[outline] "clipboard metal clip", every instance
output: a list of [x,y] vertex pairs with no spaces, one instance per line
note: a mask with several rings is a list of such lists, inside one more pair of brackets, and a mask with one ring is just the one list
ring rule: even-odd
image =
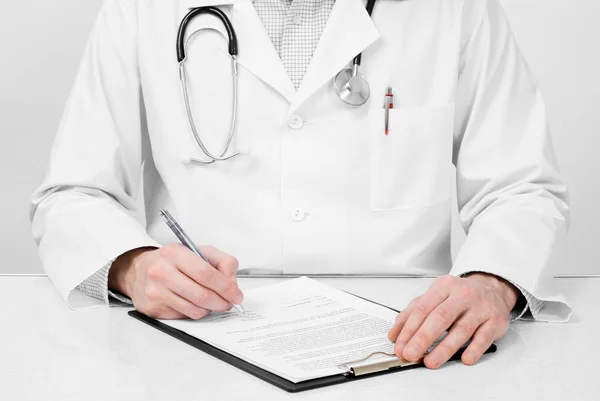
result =
[[[422,363],[422,358],[415,362],[410,362],[400,358],[393,354],[382,352],[373,352],[364,358],[339,365],[340,368],[346,370],[345,375],[357,377],[389,370],[391,369],[405,367],[415,365]],[[369,360],[374,357],[379,357],[374,360]]]

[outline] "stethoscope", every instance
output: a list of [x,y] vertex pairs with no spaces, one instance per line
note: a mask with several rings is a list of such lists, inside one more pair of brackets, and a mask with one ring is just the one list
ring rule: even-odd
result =
[[[240,155],[239,151],[228,155],[234,135],[237,116],[237,97],[238,65],[237,61],[238,51],[236,34],[230,19],[218,8],[212,6],[193,8],[184,18],[180,25],[177,38],[177,57],[179,65],[179,73],[186,111],[192,133],[197,144],[203,153],[207,156],[208,160],[191,159],[190,161],[201,164],[211,164],[217,161],[225,161]],[[199,134],[192,111],[186,73],[186,53],[190,43],[200,32],[208,30],[213,31],[221,35],[228,43],[228,52],[231,58],[232,86],[232,115],[228,138],[223,150],[215,155],[209,151]],[[336,75],[333,81],[334,90],[339,99],[351,106],[358,107],[364,105],[370,97],[370,87],[368,81],[359,71],[362,59],[362,53],[354,58],[352,67],[345,68]],[[227,37],[217,29],[210,27],[199,28],[186,39],[186,33],[189,25],[198,15],[209,14],[219,18],[227,32]],[[366,7],[367,12],[371,17],[376,0],[368,0]]]

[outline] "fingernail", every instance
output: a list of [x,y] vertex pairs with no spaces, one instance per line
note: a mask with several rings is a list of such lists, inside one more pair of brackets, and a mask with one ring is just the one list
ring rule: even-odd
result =
[[473,362],[474,358],[474,354],[470,352],[463,354],[462,358],[464,362],[469,363],[475,363]]
[[433,357],[429,359],[428,362],[431,366],[435,367],[439,366],[440,362],[439,358],[435,357]]
[[398,355],[402,355],[404,348],[406,344],[402,342],[396,342],[395,345],[394,350],[395,348],[395,353]]
[[419,350],[414,346],[409,346],[403,353],[406,359],[413,361],[418,358]]

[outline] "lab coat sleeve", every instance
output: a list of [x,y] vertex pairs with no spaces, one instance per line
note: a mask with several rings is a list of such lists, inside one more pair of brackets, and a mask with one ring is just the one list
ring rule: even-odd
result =
[[53,145],[47,176],[32,198],[31,215],[33,235],[39,246],[39,252],[46,272],[62,297],[74,308],[105,305],[105,303],[83,295],[75,288],[124,252],[137,248],[161,246],[146,233],[140,190],[143,163],[150,153],[142,132],[142,105],[136,46],[136,2],[132,0],[106,0],[91,34],[80,68]]
[[548,128],[544,102],[512,35],[509,25],[497,0],[466,0],[464,4],[459,73],[457,88],[454,151],[454,163],[457,169],[457,190],[460,220],[468,234],[450,273],[457,276],[474,271],[487,272],[506,279],[542,302],[541,309],[536,311],[534,318],[546,321],[567,321],[571,313],[571,309],[557,290],[553,277],[564,262],[569,214],[567,191],[559,172]]

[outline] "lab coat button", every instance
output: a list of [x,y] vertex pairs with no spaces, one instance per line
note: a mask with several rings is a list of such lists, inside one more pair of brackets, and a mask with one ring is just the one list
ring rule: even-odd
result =
[[291,213],[291,217],[293,221],[299,222],[305,219],[306,213],[301,209],[296,209]]
[[302,22],[302,17],[299,15],[295,15],[293,19],[293,21],[296,25],[300,25]]
[[293,129],[297,130],[302,128],[304,123],[304,119],[299,115],[295,114],[291,116],[290,117],[288,121],[288,126],[292,129]]

